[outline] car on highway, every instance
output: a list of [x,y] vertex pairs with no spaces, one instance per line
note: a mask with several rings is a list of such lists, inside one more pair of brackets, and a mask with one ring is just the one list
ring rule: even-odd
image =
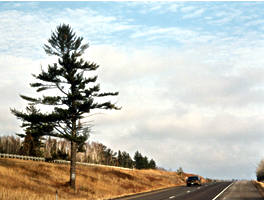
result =
[[192,176],[188,177],[186,181],[186,184],[189,188],[189,186],[196,185],[201,186],[201,180],[199,176]]

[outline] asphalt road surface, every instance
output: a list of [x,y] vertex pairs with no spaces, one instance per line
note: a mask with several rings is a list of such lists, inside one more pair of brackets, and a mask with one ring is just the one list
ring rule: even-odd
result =
[[237,182],[221,182],[211,183],[205,184],[201,186],[196,186],[190,187],[182,186],[170,188],[163,190],[146,193],[120,198],[115,199],[118,200],[260,200],[264,199],[257,190],[255,186],[249,181],[239,181]]
[[257,189],[253,184],[251,181],[238,181],[240,182],[236,182],[227,190],[226,191],[222,197],[216,200],[260,200],[264,199],[260,194]]

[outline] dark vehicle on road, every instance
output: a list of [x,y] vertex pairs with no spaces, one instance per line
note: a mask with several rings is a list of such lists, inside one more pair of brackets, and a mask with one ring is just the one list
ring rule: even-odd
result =
[[196,176],[191,176],[187,178],[186,183],[187,186],[197,185],[201,186],[201,181],[200,177]]

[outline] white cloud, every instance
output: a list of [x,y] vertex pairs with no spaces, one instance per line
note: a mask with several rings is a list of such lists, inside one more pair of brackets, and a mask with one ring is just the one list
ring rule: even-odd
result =
[[[206,37],[201,36],[195,31],[190,30],[177,27],[164,28],[154,27],[145,27],[141,29],[132,34],[131,37],[133,39],[143,37],[148,41],[163,39],[168,39],[174,41],[178,41],[178,42],[186,44],[187,43],[191,43],[196,40],[196,42],[200,42],[202,40],[206,39]],[[207,38],[208,39],[211,37]]]
[[[168,9],[168,11],[175,12],[177,12],[179,10],[180,6],[180,5],[177,1],[177,3],[174,2],[173,4],[166,6]],[[164,7],[163,9],[165,9]]]
[[260,20],[252,20],[245,24],[246,26],[250,26],[263,25],[264,24],[264,20],[262,19],[258,19]]
[[243,16],[243,11],[239,9],[233,8],[228,8],[224,9],[227,11],[219,11],[219,9],[220,8],[216,7],[212,10],[215,10],[215,14],[213,19],[207,22],[210,24],[221,25],[223,25],[236,20],[239,21],[243,19],[244,18],[240,18]]
[[135,25],[130,25],[124,21],[119,21],[115,16],[104,16],[88,8],[82,9],[74,9],[66,8],[58,12],[51,10],[48,13],[44,11],[33,12],[29,13],[24,11],[10,10],[0,12],[0,22],[2,25],[0,32],[1,36],[0,41],[1,44],[0,51],[4,52],[7,54],[11,53],[20,56],[25,55],[30,56],[34,55],[43,56],[42,46],[48,39],[52,29],[54,32],[56,25],[63,23],[70,24],[78,34],[90,39],[92,38],[96,41],[111,39],[113,33],[121,31],[130,30],[135,28]]
[[[240,171],[233,170],[218,177],[246,178],[250,176],[254,179],[254,165],[260,157],[259,147],[263,141],[259,138],[264,129],[262,123],[264,110],[262,106],[263,97],[263,91],[253,91],[256,86],[263,84],[262,78],[264,72],[261,68],[255,67],[249,68],[244,66],[244,59],[239,59],[245,54],[249,57],[255,56],[254,62],[263,62],[260,54],[256,56],[257,48],[250,51],[237,50],[234,59],[236,64],[230,68],[229,62],[225,65],[220,61],[222,56],[209,65],[203,62],[210,57],[207,53],[213,51],[207,45],[206,50],[202,48],[195,49],[190,55],[188,51],[173,49],[166,50],[152,47],[151,50],[144,49],[138,52],[133,49],[124,49],[116,47],[97,46],[91,48],[90,58],[101,65],[100,75],[102,84],[113,90],[119,90],[118,104],[124,108],[120,111],[112,111],[95,118],[95,129],[91,139],[101,141],[115,150],[126,149],[132,154],[137,149],[157,160],[159,165],[175,169],[180,166],[189,171],[196,171],[203,175],[212,177],[218,171],[230,168],[234,169],[241,168]],[[240,158],[239,162],[232,163],[233,160]],[[248,158],[251,163],[247,163]]]
[[205,9],[199,9],[191,13],[187,14],[183,16],[184,19],[191,18],[200,17],[205,11]]
[[149,2],[130,2],[126,4],[125,5],[126,8],[129,7],[138,9],[140,13],[145,14],[147,14],[151,12],[155,12],[161,14],[167,13],[170,12],[174,12],[172,13],[178,12],[180,8],[183,4],[183,2],[172,2],[160,1],[158,2],[153,1]]
[[196,9],[194,6],[184,6],[186,7],[182,7],[181,10],[182,12],[186,13],[187,11],[187,13],[192,11]]
[[1,115],[0,122],[0,134],[12,134],[20,132],[20,128],[19,127],[20,123],[16,119],[10,112],[10,108],[17,108],[20,110],[26,106],[26,102],[22,100],[19,96],[21,94],[28,95],[26,94],[31,94],[34,92],[29,88],[29,84],[32,79],[31,73],[38,72],[35,70],[41,68],[38,62],[28,59],[20,57],[4,55],[2,54],[0,57],[0,71],[1,69],[0,78],[0,89],[1,93],[0,108]]

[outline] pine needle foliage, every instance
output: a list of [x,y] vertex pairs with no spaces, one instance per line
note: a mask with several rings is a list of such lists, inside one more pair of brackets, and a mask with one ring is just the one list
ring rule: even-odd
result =
[[[36,116],[40,114],[40,110],[35,107],[36,106],[30,105],[26,107],[26,114],[18,112],[17,111],[13,109],[13,111],[11,108],[11,112],[16,115],[18,119],[22,120],[22,124],[21,127],[25,129],[25,134],[17,134],[19,137],[24,138],[23,145],[21,150],[24,155],[37,156],[42,156],[41,148],[42,146],[42,142],[43,136],[48,135],[53,131],[53,127],[48,124],[37,120],[38,118],[33,116]],[[28,120],[29,118],[30,117],[34,120]]]
[[16,116],[24,119],[29,122],[35,122],[33,121],[47,123],[53,127],[53,131],[48,135],[67,139],[67,140],[71,141],[71,162],[70,183],[71,187],[75,189],[75,171],[76,153],[77,145],[82,144],[87,140],[89,132],[89,127],[87,124],[79,123],[78,122],[94,109],[121,109],[109,101],[105,101],[103,97],[118,95],[118,92],[114,92],[100,93],[100,85],[96,83],[97,79],[96,75],[91,76],[92,72],[100,66],[95,63],[86,61],[81,57],[88,47],[88,44],[82,44],[83,38],[77,36],[69,25],[63,24],[57,27],[56,31],[53,32],[47,44],[44,45],[44,49],[47,55],[56,56],[58,59],[57,63],[49,64],[46,70],[41,69],[41,73],[37,75],[32,75],[36,78],[37,82],[29,84],[31,87],[36,88],[36,92],[44,92],[48,90],[56,90],[56,95],[44,95],[40,98],[31,97],[23,95],[19,95],[23,99],[34,105],[45,105],[53,108],[53,111],[49,113],[39,113],[32,115],[12,109],[12,111]]

